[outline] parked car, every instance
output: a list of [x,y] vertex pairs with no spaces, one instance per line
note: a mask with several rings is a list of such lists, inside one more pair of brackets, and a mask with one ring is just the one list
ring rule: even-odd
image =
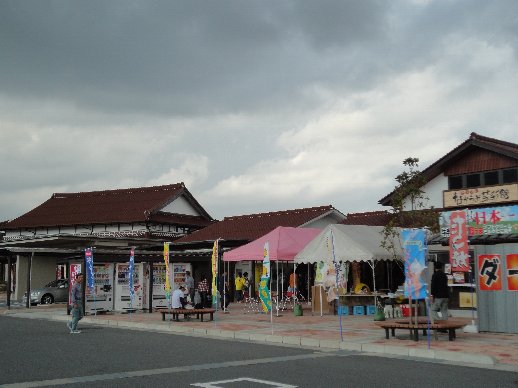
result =
[[[42,288],[38,288],[31,290],[31,296],[30,298],[31,304],[51,304],[57,302],[68,302],[69,290],[68,279],[58,279],[60,280],[55,280],[49,283]],[[27,293],[24,294],[23,302],[26,303],[27,297]]]

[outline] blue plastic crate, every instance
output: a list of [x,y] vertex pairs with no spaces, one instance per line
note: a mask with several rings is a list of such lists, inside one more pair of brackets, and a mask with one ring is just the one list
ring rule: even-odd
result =
[[357,305],[353,307],[353,315],[365,315],[365,309],[363,305]]
[[369,315],[375,315],[376,311],[376,306],[374,305],[370,305],[366,306],[366,314]]
[[349,315],[349,306],[338,306],[338,314],[341,315]]

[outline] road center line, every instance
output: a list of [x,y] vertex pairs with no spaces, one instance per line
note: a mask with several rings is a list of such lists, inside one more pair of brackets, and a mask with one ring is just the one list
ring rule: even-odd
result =
[[175,367],[123,372],[84,376],[38,381],[33,381],[0,385],[0,387],[9,388],[17,388],[40,387],[100,381],[139,377],[166,374],[196,371],[250,365],[285,362],[297,360],[310,359],[325,357],[332,357],[337,355],[333,353],[319,353],[314,353],[292,356],[276,357],[215,363]]

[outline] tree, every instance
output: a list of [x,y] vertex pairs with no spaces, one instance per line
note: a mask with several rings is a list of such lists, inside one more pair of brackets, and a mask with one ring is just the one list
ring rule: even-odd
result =
[[411,228],[427,228],[434,233],[439,231],[438,215],[433,207],[427,207],[428,198],[423,190],[423,186],[428,182],[419,169],[419,158],[409,157],[402,162],[405,170],[395,178],[397,184],[393,192],[391,200],[390,218],[382,232],[383,239],[381,245],[396,256],[395,241],[399,241],[399,236],[398,227]]

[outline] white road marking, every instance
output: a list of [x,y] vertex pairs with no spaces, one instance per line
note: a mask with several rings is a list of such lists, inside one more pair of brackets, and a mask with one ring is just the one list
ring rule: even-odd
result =
[[165,374],[169,374],[231,367],[260,364],[275,363],[283,362],[306,359],[311,359],[325,357],[331,357],[336,355],[329,353],[319,353],[321,352],[298,355],[279,357],[275,357],[237,361],[231,361],[225,362],[176,367],[154,369],[137,371],[133,371],[95,375],[73,377],[49,380],[24,382],[0,385],[0,387],[9,388],[25,388],[34,387],[55,386],[69,384],[73,384],[130,378]]
[[226,380],[204,383],[200,383],[190,384],[194,386],[206,388],[224,388],[220,384],[239,382],[250,382],[267,385],[273,388],[296,388],[299,386],[285,384],[283,383],[269,381],[257,379],[246,377],[241,378]]

